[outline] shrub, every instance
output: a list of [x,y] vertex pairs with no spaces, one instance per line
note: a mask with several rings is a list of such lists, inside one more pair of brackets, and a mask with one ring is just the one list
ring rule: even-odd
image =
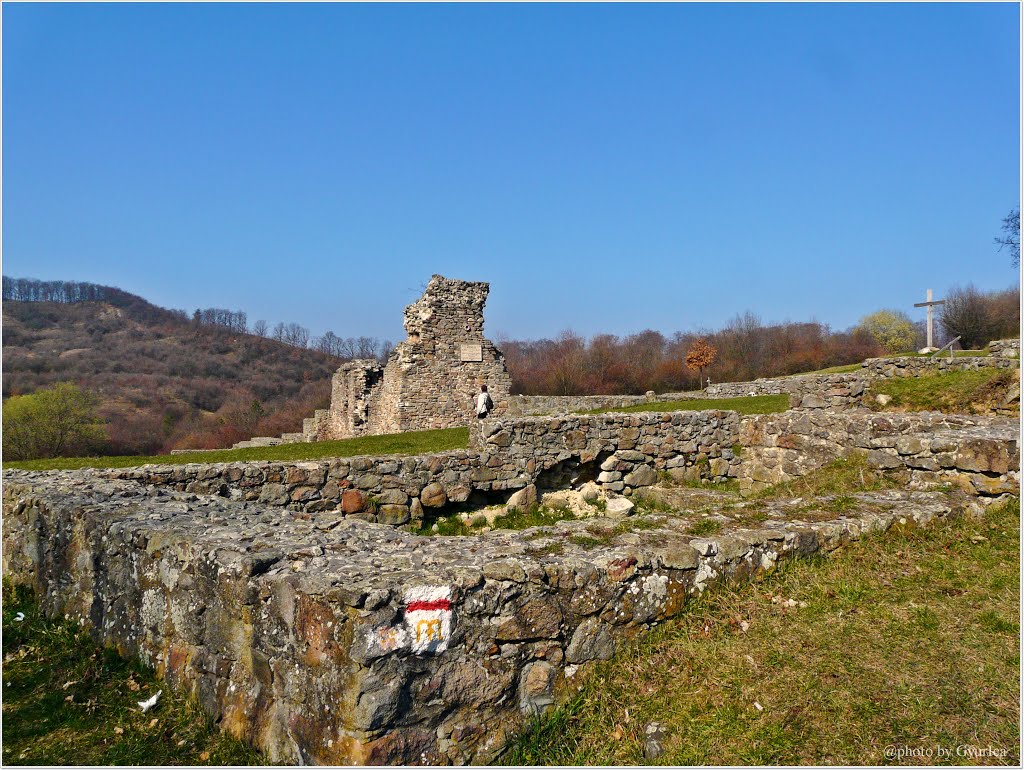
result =
[[12,396],[4,403],[2,411],[3,433],[2,445],[5,459],[18,460],[66,456],[86,453],[105,440],[106,434],[96,415],[97,397],[71,383],[63,382],[24,396]]
[[888,352],[893,353],[909,351],[913,349],[916,335],[916,330],[913,323],[905,313],[897,310],[881,310],[862,318],[858,328],[863,330]]

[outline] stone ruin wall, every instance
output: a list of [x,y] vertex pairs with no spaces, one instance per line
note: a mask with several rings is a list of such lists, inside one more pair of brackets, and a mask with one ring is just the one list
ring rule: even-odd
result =
[[959,371],[973,371],[987,368],[1010,369],[1019,368],[1019,360],[1002,356],[970,356],[950,358],[940,353],[933,357],[899,357],[867,359],[863,364],[867,377],[882,378],[914,377],[934,372],[941,373]]
[[969,496],[987,498],[1008,494],[1019,494],[1019,430],[1015,421],[1000,417],[949,415],[935,412],[878,414],[806,409],[774,414],[748,416],[741,421],[738,439],[742,457],[736,473],[743,494],[751,494],[771,485],[793,480],[852,452],[863,454],[873,468],[906,473],[908,488],[917,489],[936,484],[954,484]]
[[940,493],[896,491],[854,496],[863,509],[821,521],[781,507],[759,522],[700,538],[691,535],[687,519],[656,515],[635,531],[624,521],[598,518],[561,522],[543,533],[495,531],[471,538],[425,538],[373,522],[344,505],[375,489],[383,501],[377,513],[403,513],[399,498],[437,504],[479,491],[502,492],[544,477],[565,485],[588,461],[610,475],[604,483],[641,489],[663,471],[717,465],[748,488],[801,475],[854,447],[878,467],[917,474],[910,484],[952,480],[981,503],[1019,492],[1019,436],[1012,420],[930,414],[882,415],[804,411],[746,417],[716,411],[489,420],[474,434],[474,449],[423,457],[350,458],[316,463],[239,463],[70,472],[4,471],[3,548],[5,574],[35,587],[47,615],[80,619],[97,639],[143,659],[171,684],[193,694],[222,728],[259,746],[273,763],[395,764],[491,761],[524,721],[566,695],[580,666],[610,658],[622,641],[678,613],[689,599],[717,581],[755,578],[792,556],[830,550],[866,532],[923,523],[957,513],[954,503]]
[[266,503],[312,514],[331,512],[358,519],[397,526],[424,521],[425,511],[456,503],[503,502],[512,493],[533,483],[549,488],[564,486],[567,478],[594,480],[609,492],[624,493],[656,483],[659,471],[684,480],[721,481],[736,473],[737,460],[732,451],[740,426],[736,413],[711,411],[667,414],[647,413],[486,420],[471,430],[473,448],[411,457],[356,457],[304,462],[259,461],[203,464],[154,465],[98,471],[99,476],[192,493],[217,495],[234,501]]
[[455,280],[434,274],[421,298],[405,309],[404,324],[408,338],[394,348],[385,367],[373,361],[353,361],[341,366],[332,381],[332,402],[329,410],[317,419],[311,432],[319,441],[466,425],[475,419],[475,397],[483,383],[487,385],[495,405],[493,414],[500,415],[508,406],[511,383],[501,352],[484,336],[484,307],[489,291],[489,283]]
[[[549,489],[577,486],[591,479],[609,493],[628,494],[665,479],[683,482],[738,480],[745,494],[801,476],[852,451],[862,451],[875,467],[910,471],[915,483],[954,483],[973,496],[1005,494],[1019,479],[1008,475],[1020,462],[1014,422],[1005,418],[950,415],[935,413],[879,414],[806,409],[777,414],[745,416],[720,411],[590,415],[486,420],[472,432],[472,448],[412,457],[359,457],[303,462],[247,462],[148,466],[97,471],[97,476],[190,493],[215,495],[232,501],[270,504],[313,515],[326,513],[393,526],[420,525],[429,510],[439,511],[449,504],[503,502],[516,491],[533,484]],[[978,458],[979,454],[1002,457],[995,463]]]
[[988,349],[991,356],[1003,358],[1019,359],[1020,355],[1020,338],[996,340],[989,343]]
[[4,570],[18,582],[34,586],[45,614],[80,621],[98,640],[147,663],[172,686],[197,698],[204,711],[226,731],[259,747],[273,764],[430,764],[491,762],[529,718],[569,694],[580,667],[611,658],[623,641],[680,612],[690,598],[718,582],[754,579],[792,557],[830,551],[866,532],[927,523],[957,513],[941,495],[867,496],[868,514],[831,521],[785,521],[793,515],[782,510],[756,526],[702,538],[687,533],[688,522],[660,516],[652,529],[618,534],[614,521],[567,522],[559,536],[497,531],[475,538],[422,538],[379,525],[321,517],[285,516],[267,504],[233,504],[220,498],[154,490],[129,482],[97,479],[82,471],[41,479],[15,471],[4,488]]

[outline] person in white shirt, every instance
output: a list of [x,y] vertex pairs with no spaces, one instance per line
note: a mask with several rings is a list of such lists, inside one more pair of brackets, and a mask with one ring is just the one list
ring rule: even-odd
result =
[[476,414],[478,419],[486,418],[494,405],[492,400],[487,390],[487,384],[481,385],[481,391],[476,398]]

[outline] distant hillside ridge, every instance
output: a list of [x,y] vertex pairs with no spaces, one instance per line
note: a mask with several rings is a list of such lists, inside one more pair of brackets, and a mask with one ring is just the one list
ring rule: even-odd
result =
[[193,314],[162,308],[119,288],[83,282],[3,278],[3,396],[26,394],[65,380],[98,394],[111,441],[104,451],[114,454],[157,453],[180,447],[217,448],[258,434],[299,430],[304,417],[329,403],[331,375],[346,358],[305,347],[308,336],[299,345],[246,332],[244,313],[210,308]]

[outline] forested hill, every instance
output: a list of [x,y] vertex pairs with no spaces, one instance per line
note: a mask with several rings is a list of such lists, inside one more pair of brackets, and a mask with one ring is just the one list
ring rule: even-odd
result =
[[111,453],[150,453],[177,447],[222,447],[256,432],[272,434],[301,429],[301,420],[329,403],[330,377],[343,358],[305,347],[308,332],[301,346],[246,333],[244,313],[211,309],[193,314],[161,308],[118,288],[68,282],[44,282],[3,277],[3,396],[22,395],[60,381],[70,381],[100,397],[100,413],[108,422]]

